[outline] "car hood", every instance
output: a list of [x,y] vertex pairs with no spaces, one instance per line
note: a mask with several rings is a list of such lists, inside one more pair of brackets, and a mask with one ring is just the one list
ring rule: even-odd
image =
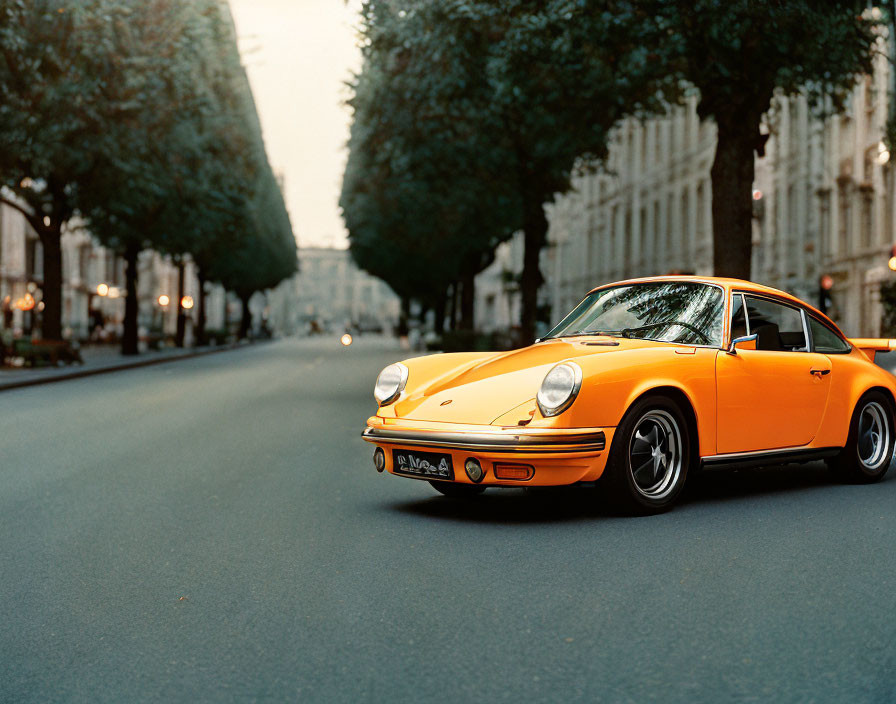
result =
[[415,380],[413,366],[410,373],[409,391],[395,406],[396,417],[414,420],[472,424],[514,425],[531,418],[530,411],[534,409],[534,400],[544,378],[551,367],[563,361],[629,352],[641,348],[667,344],[654,341],[612,338],[580,337],[545,341],[522,349],[497,354],[472,362],[467,360],[456,368],[440,375],[433,381]]

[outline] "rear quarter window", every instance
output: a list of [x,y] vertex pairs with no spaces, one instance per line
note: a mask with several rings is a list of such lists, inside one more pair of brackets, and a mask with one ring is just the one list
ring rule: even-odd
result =
[[850,346],[839,335],[822,323],[809,315],[809,325],[815,352],[833,354],[842,353],[846,353],[850,351]]

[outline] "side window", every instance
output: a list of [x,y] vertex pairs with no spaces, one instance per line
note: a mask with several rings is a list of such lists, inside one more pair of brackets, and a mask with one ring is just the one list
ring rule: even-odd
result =
[[845,353],[850,351],[849,345],[838,335],[832,330],[825,325],[810,316],[809,318],[809,325],[813,342],[813,347],[815,352],[828,354]]
[[773,351],[807,351],[808,347],[802,320],[802,314],[798,309],[763,299],[745,296],[750,332],[757,334],[756,348],[760,350]]
[[746,323],[746,318],[743,303],[743,296],[735,293],[732,299],[730,340],[732,341],[738,338],[749,335]]

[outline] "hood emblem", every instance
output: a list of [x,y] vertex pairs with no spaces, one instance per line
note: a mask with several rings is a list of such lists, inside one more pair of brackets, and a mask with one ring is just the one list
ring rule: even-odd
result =
[[450,399],[441,403],[440,406],[444,406],[448,405],[452,403],[452,400]]

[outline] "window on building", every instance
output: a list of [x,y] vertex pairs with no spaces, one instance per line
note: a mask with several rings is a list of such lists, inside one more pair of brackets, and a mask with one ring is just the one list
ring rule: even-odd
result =
[[665,119],[657,120],[656,124],[654,146],[654,163],[658,165],[664,162],[665,151],[663,148],[663,143],[666,133],[668,121]]
[[838,222],[838,254],[842,256],[847,256],[850,252],[849,241],[851,228],[850,224],[851,214],[851,194],[842,191],[839,195]]
[[617,235],[617,225],[619,209],[619,205],[613,205],[611,209],[610,218],[608,225],[608,229],[607,238],[609,246],[608,258],[609,262],[609,270],[612,271],[617,267],[616,255],[617,249],[616,245]]
[[78,276],[82,282],[86,281],[88,277],[88,272],[91,248],[85,245],[79,248],[78,265]]
[[893,168],[884,168],[884,230],[883,234],[885,242],[892,242],[894,235],[893,229],[894,209],[894,204],[893,191],[894,185]]
[[681,209],[680,216],[682,252],[687,262],[689,261],[691,248],[693,241],[693,236],[692,225],[690,217],[690,200],[687,186],[682,190],[680,207]]
[[832,191],[829,189],[819,189],[816,193],[818,197],[819,209],[819,220],[820,228],[819,248],[818,256],[822,260],[832,247],[831,238],[831,215],[830,215],[832,196]]
[[648,134],[652,127],[646,124],[641,123],[639,129],[641,140],[641,152],[640,156],[641,162],[641,169],[643,173],[650,169],[649,158]]
[[647,207],[641,207],[639,217],[639,228],[640,238],[639,255],[640,265],[643,269],[649,260],[649,254],[651,247],[649,239],[649,231],[647,217]]
[[36,238],[29,237],[26,239],[25,256],[25,271],[26,277],[30,280],[43,280],[43,260],[42,247],[40,241]]
[[872,72],[864,76],[864,85],[866,117],[869,122],[873,122],[878,100],[878,94],[873,67]]
[[696,214],[696,231],[698,240],[702,242],[706,236],[707,224],[705,216],[706,196],[706,187],[702,180],[698,185],[697,189],[696,204],[697,213]]
[[861,189],[860,201],[861,213],[860,231],[859,235],[861,248],[866,249],[871,246],[874,225],[873,214],[874,191],[871,187]]
[[665,225],[665,238],[666,242],[665,259],[665,267],[666,271],[672,270],[681,256],[676,240],[677,224],[674,220],[674,195],[670,193],[667,197]]

